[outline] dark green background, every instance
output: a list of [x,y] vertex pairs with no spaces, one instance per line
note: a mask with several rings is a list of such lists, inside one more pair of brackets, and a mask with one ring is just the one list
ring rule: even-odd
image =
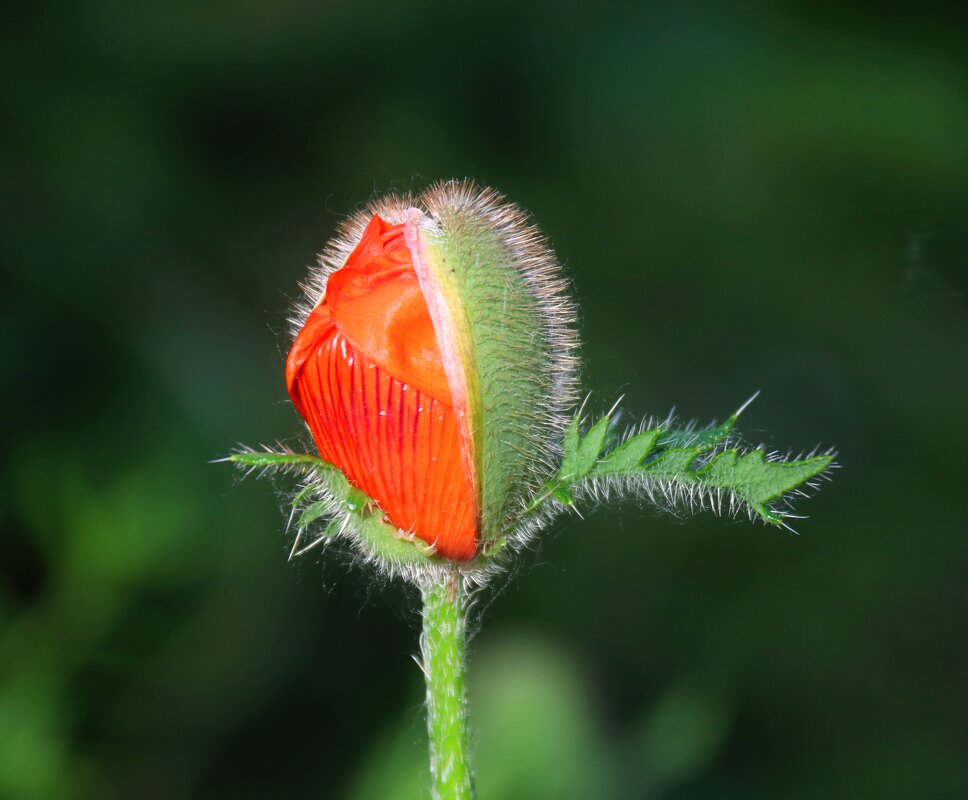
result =
[[282,385],[286,313],[300,279],[341,216],[380,191],[418,189],[436,178],[474,176],[532,210],[567,266],[582,307],[586,386],[599,410],[625,392],[630,411],[721,419],[758,388],[764,393],[742,420],[748,436],[797,450],[835,443],[845,468],[805,510],[800,535],[704,516],[683,521],[629,505],[561,523],[487,608],[474,643],[471,673],[481,798],[963,798],[968,784],[965,402],[968,391],[968,58],[961,10],[834,3],[565,5],[516,1],[469,8],[446,3],[37,3],[5,8],[2,28],[3,102],[0,129],[4,428],[0,552],[0,798],[418,798],[424,777],[414,598],[330,557],[288,564],[281,487],[237,480],[229,468],[206,463],[241,442],[297,441],[301,428]]

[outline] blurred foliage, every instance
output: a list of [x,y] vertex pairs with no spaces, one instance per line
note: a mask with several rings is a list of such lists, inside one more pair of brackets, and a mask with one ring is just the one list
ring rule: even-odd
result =
[[598,412],[624,391],[634,412],[707,418],[763,390],[743,421],[748,435],[797,450],[836,443],[846,468],[810,506],[800,536],[701,516],[685,524],[631,507],[564,524],[486,606],[471,668],[482,798],[956,798],[968,785],[966,540],[960,486],[968,434],[960,423],[968,390],[968,63],[959,8],[789,2],[722,5],[626,3],[571,7],[558,3],[66,3],[5,7],[2,50],[0,336],[5,424],[0,508],[0,798],[418,797],[423,765],[413,598],[399,586],[372,587],[359,571],[313,554],[290,566],[279,497],[206,462],[242,442],[300,441],[282,381],[286,309],[306,268],[341,216],[373,193],[466,174],[500,188],[535,214],[573,275],[582,306],[587,378]]

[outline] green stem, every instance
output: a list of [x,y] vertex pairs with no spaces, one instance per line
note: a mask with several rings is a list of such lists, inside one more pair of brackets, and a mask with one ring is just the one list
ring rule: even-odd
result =
[[474,796],[472,769],[470,764],[466,700],[464,682],[466,664],[465,643],[466,613],[466,595],[457,575],[451,578],[425,584],[422,588],[423,614],[423,630],[421,638],[422,664],[427,686],[426,703],[434,800],[471,800]]

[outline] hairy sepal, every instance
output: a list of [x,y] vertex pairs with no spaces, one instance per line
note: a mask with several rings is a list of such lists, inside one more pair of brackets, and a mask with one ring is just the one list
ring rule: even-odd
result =
[[574,313],[561,282],[556,283],[557,269],[553,258],[520,212],[497,195],[462,184],[450,184],[425,196],[428,214],[420,231],[420,248],[429,283],[435,285],[439,302],[449,310],[445,316],[457,329],[449,334],[459,347],[466,379],[468,426],[479,484],[481,548],[492,551],[507,530],[509,510],[537,489],[554,471],[561,435],[562,403],[571,401],[570,373],[573,344],[570,339]]

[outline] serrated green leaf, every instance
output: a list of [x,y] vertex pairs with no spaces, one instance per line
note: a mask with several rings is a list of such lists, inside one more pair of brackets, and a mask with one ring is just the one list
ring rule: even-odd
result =
[[730,491],[746,503],[765,521],[775,524],[782,523],[782,516],[770,510],[769,503],[781,497],[827,469],[833,461],[833,457],[826,455],[788,462],[767,460],[761,450],[752,451],[740,457],[735,449],[718,454],[708,465],[697,472],[697,478],[706,486]]
[[563,442],[563,456],[562,467],[567,461],[572,453],[576,453],[581,439],[580,430],[581,421],[579,417],[575,416],[571,420],[566,430]]
[[701,452],[709,450],[722,442],[732,431],[737,417],[733,416],[721,423],[702,428],[697,428],[670,429],[662,432],[657,445],[662,448],[696,448]]
[[375,502],[367,495],[356,487],[348,485],[345,495],[345,503],[348,511],[353,512],[358,512],[370,506],[376,505]]
[[832,456],[817,456],[792,462],[768,461],[760,450],[740,456],[734,449],[715,454],[727,442],[739,415],[755,396],[724,422],[702,428],[668,429],[657,428],[636,435],[610,449],[609,438],[611,420],[608,415],[600,419],[582,437],[579,418],[573,419],[566,432],[561,467],[554,479],[548,482],[525,510],[524,514],[532,514],[551,498],[564,505],[574,505],[577,487],[584,481],[590,482],[615,476],[626,478],[630,482],[618,485],[632,491],[643,490],[650,498],[660,485],[662,497],[673,503],[680,499],[690,505],[703,496],[718,503],[718,492],[728,493],[731,509],[745,507],[768,523],[781,525],[786,515],[770,505],[826,470],[832,462]]
[[307,467],[313,469],[334,469],[336,468],[316,456],[308,454],[278,453],[253,451],[248,451],[233,454],[222,460],[244,466],[265,469],[279,468],[284,469],[290,469],[294,467]]
[[656,458],[643,465],[641,472],[655,478],[666,479],[675,479],[690,483],[694,481],[695,475],[691,468],[701,451],[697,446],[689,448],[675,448],[664,451]]
[[291,504],[294,509],[299,507],[304,499],[312,494],[315,488],[312,484],[304,487],[294,496]]
[[640,468],[646,457],[652,452],[660,433],[659,429],[653,429],[634,436],[609,452],[594,466],[591,475],[616,475],[627,474]]
[[374,512],[364,515],[362,522],[357,531],[360,538],[367,546],[369,551],[380,558],[385,563],[399,567],[418,564],[426,564],[428,559],[436,559],[427,545],[421,539],[402,537],[396,528],[383,522],[382,513]]
[[555,485],[551,490],[551,495],[560,502],[566,505],[573,505],[574,502],[572,493],[569,486],[563,483]]
[[579,441],[577,435],[577,419],[569,428],[560,472],[561,476],[567,480],[578,480],[589,474],[594,467],[603,448],[608,434],[610,420],[607,416],[601,418]]
[[315,502],[304,509],[300,515],[298,526],[301,530],[306,528],[319,519],[326,516],[329,513],[330,505],[324,502]]
[[[290,472],[294,470],[312,474],[349,513],[354,522],[348,529],[370,554],[392,569],[401,569],[411,565],[424,564],[430,559],[437,559],[422,541],[402,535],[395,526],[386,522],[383,514],[374,500],[352,485],[340,469],[314,455],[252,451],[246,451],[232,455],[222,460],[247,468]],[[321,503],[314,503],[304,510],[298,522],[301,530],[326,513]],[[297,494],[295,504],[309,494],[314,487],[306,487]],[[337,530],[331,525],[322,536]]]

